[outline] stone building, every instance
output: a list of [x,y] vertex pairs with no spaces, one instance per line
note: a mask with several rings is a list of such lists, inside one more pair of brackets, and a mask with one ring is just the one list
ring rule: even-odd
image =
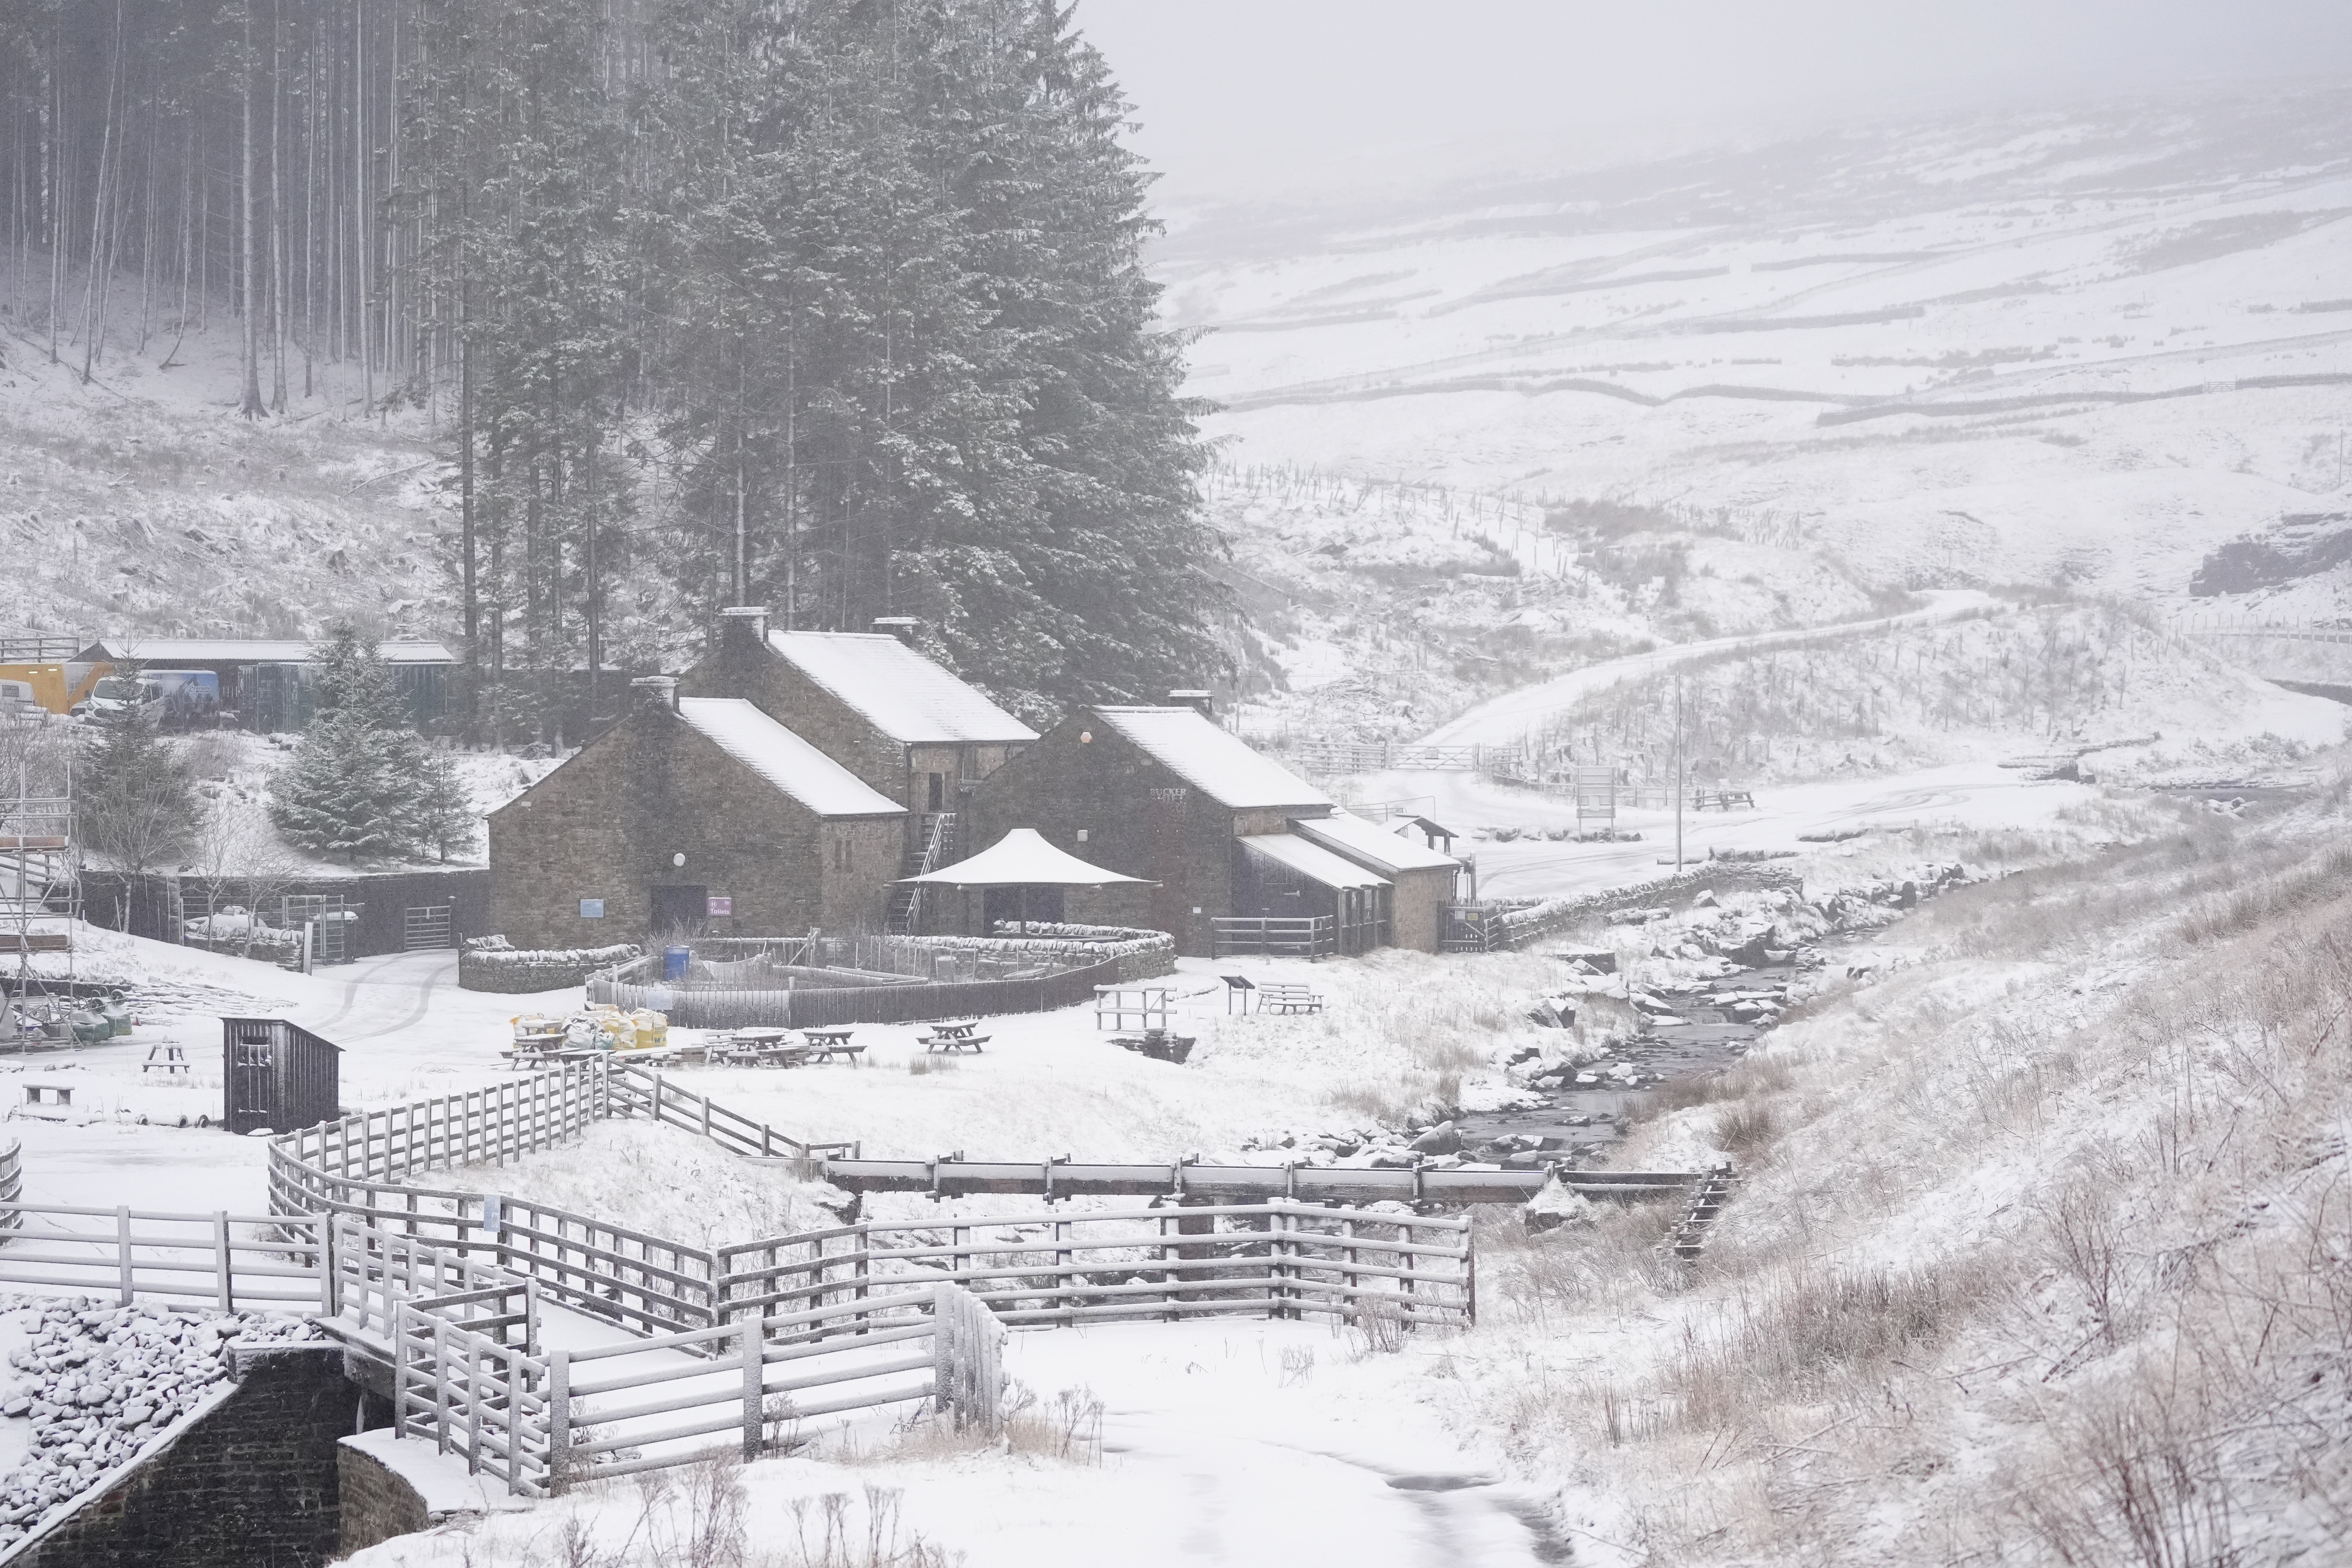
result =
[[1181,954],[1212,957],[1246,946],[1250,936],[1230,921],[1326,920],[1340,952],[1397,943],[1436,951],[1455,862],[1399,838],[1391,849],[1376,826],[1339,814],[1331,797],[1218,726],[1199,706],[1082,708],[988,777],[972,795],[970,816],[975,837],[985,843],[1015,827],[1034,827],[1051,843],[1094,865],[1155,882],[1149,924],[1174,934]]
[[624,718],[488,820],[494,928],[519,949],[575,948],[660,939],[680,930],[750,937],[877,929],[887,885],[901,870],[907,809],[746,700],[676,696],[677,681],[656,678],[635,682],[635,701]]
[[903,639],[913,623],[900,620],[876,623],[891,629],[866,634],[767,630],[763,610],[727,609],[719,649],[685,673],[680,689],[685,696],[748,700],[877,790],[903,805],[915,824],[929,815],[955,812],[963,797],[1020,747],[1037,739],[1035,731]]

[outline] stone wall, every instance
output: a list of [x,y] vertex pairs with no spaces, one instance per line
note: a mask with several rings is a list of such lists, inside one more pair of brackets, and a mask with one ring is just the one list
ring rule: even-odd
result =
[[337,1555],[340,1531],[339,1439],[362,1423],[365,1394],[344,1377],[342,1348],[324,1343],[231,1349],[230,1364],[236,1386],[220,1402],[196,1414],[141,1461],[41,1535],[18,1549],[11,1568],[313,1568]]
[[346,1442],[338,1446],[339,1517],[339,1548],[345,1555],[394,1537],[424,1531],[437,1522],[420,1493],[404,1478],[374,1456]]
[[594,949],[543,950],[517,950],[505,945],[501,936],[468,942],[459,954],[459,986],[471,991],[513,994],[533,994],[580,986],[590,973],[641,956],[642,950],[631,943]]
[[[519,948],[582,948],[653,940],[653,889],[662,886],[731,899],[733,913],[702,922],[712,936],[770,936],[800,932],[856,910],[878,925],[885,881],[897,874],[903,818],[822,819],[657,704],[642,702],[628,717],[488,820],[497,928]],[[832,869],[833,830],[844,830],[854,842],[847,866]],[[582,900],[602,900],[603,919],[580,917]]]

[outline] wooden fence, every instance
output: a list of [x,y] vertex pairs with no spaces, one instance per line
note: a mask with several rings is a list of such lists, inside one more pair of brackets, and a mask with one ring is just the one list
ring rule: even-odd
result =
[[1328,957],[1339,950],[1339,931],[1332,917],[1212,917],[1213,956],[1220,958],[1246,955],[1286,956],[1313,958]]
[[8,1202],[6,1224],[10,1233],[0,1246],[0,1281],[37,1288],[43,1293],[111,1297],[125,1306],[139,1295],[211,1304],[223,1311],[258,1310],[331,1310],[320,1254],[324,1222],[316,1216],[241,1215],[226,1212],[183,1213]]
[[0,1205],[8,1205],[0,1209],[0,1228],[15,1227],[22,1222],[15,1206],[20,1202],[22,1192],[21,1142],[12,1140],[5,1149],[0,1149]]

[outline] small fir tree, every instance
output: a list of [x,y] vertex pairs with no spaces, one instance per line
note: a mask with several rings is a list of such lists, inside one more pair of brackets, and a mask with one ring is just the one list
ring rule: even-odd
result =
[[386,666],[351,626],[335,627],[319,657],[319,710],[289,763],[271,784],[271,818],[290,840],[307,848],[352,860],[408,853],[423,842],[446,850],[459,837],[450,823],[454,798],[463,798],[447,762],[434,757],[409,726],[406,707]]
[[432,847],[446,863],[453,852],[471,849],[478,820],[471,794],[451,759],[426,752],[422,759],[425,771],[425,785],[418,796],[414,837],[419,844]]
[[141,877],[173,862],[191,841],[198,818],[198,802],[191,775],[178,753],[159,733],[156,714],[145,704],[129,703],[99,718],[97,742],[83,762],[75,783],[75,808],[81,841],[124,872]]

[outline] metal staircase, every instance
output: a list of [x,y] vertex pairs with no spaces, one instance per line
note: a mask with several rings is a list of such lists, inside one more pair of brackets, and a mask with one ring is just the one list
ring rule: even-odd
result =
[[[961,858],[958,815],[950,811],[925,815],[918,839],[909,843],[902,863],[901,879],[926,875]],[[886,915],[886,930],[889,934],[907,935],[915,934],[919,914],[922,889],[901,881],[890,887]]]

